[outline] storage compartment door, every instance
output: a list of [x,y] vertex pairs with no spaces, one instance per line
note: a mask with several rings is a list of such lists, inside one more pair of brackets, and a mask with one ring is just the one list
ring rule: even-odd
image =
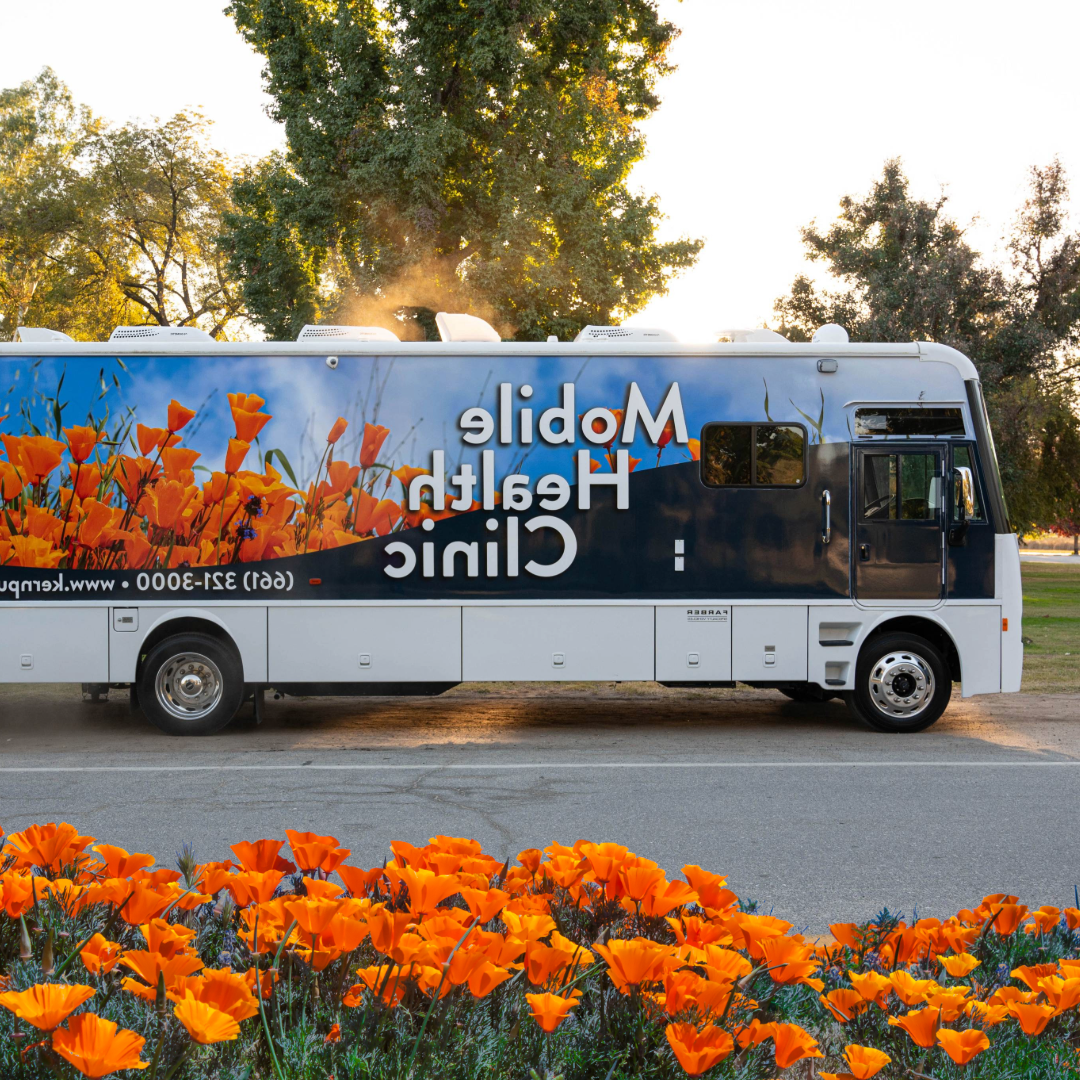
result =
[[727,606],[705,605],[683,605],[679,606],[657,606],[656,611],[656,679],[662,682],[731,681],[731,608]]
[[780,605],[734,605],[732,611],[732,679],[748,682],[803,681],[807,680],[807,641],[808,607]]
[[0,682],[15,683],[53,682],[74,683],[90,682],[105,683],[109,681],[108,637],[109,609],[105,606],[90,608],[72,608],[57,604],[39,608],[6,607],[0,610]]
[[270,607],[268,623],[269,682],[458,682],[461,678],[461,609],[457,607],[412,607],[348,606],[306,607]]
[[566,606],[555,607],[521,606],[465,607],[463,611],[463,678],[467,681],[630,681],[654,679],[654,609],[650,606]]

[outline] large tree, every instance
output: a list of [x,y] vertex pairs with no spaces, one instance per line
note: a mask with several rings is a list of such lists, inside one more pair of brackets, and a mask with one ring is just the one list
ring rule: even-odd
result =
[[661,216],[656,199],[630,191],[628,173],[645,151],[639,123],[657,108],[656,83],[670,68],[666,55],[677,30],[659,17],[652,0],[235,0],[228,9],[246,39],[266,59],[264,74],[274,117],[284,123],[288,149],[251,169],[235,187],[238,212],[229,218],[227,243],[251,313],[275,339],[293,337],[302,324],[320,319],[380,323],[402,331],[401,315],[438,307],[474,311],[520,339],[572,334],[589,322],[608,322],[638,309],[664,288],[672,274],[693,264],[701,244],[687,239],[661,243],[656,236]]
[[10,339],[18,325],[47,326],[86,340],[107,337],[113,326],[123,322],[199,326],[220,337],[242,329],[240,289],[227,272],[226,257],[217,245],[233,179],[225,159],[211,148],[202,117],[179,115],[166,122],[111,128],[75,104],[69,91],[49,68],[36,79],[0,92],[0,336]]
[[838,217],[825,231],[813,224],[802,231],[807,257],[825,266],[831,283],[823,289],[801,274],[776,305],[782,332],[794,340],[808,340],[815,327],[828,321],[842,324],[855,341],[933,340],[954,346],[969,355],[979,368],[997,440],[1012,524],[1023,531],[1060,522],[1075,499],[1075,455],[1080,439],[1076,410],[1076,384],[1080,363],[1080,239],[1066,227],[1068,187],[1060,162],[1030,170],[1029,193],[1009,236],[1007,266],[989,266],[967,241],[963,231],[947,214],[944,194],[931,202],[913,197],[899,161],[887,161],[882,175],[865,197],[844,196]]

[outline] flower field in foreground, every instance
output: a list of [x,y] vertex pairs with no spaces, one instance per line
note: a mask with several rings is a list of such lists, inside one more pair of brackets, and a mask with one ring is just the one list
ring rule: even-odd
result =
[[201,864],[185,849],[173,869],[84,835],[68,824],[48,824],[7,836],[0,848],[0,1077],[293,1078],[591,1078],[696,1076],[754,1078],[1080,1078],[1080,909],[1028,908],[1011,895],[992,895],[947,919],[902,920],[885,911],[863,924],[834,924],[825,937],[811,939],[735,895],[722,876],[690,864],[672,881],[656,864],[612,843],[551,844],[500,862],[473,840],[438,836],[422,847],[394,841],[387,864],[367,869],[352,864],[336,838],[288,830],[288,840],[238,841],[228,861]]

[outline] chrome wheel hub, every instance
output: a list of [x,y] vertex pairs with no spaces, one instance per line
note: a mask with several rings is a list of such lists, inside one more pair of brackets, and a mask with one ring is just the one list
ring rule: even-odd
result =
[[196,653],[181,653],[171,658],[159,669],[155,682],[155,693],[158,702],[164,710],[174,717],[184,720],[198,720],[209,714],[220,703],[223,692],[223,680],[220,670],[214,662],[204,655]]
[[934,696],[935,686],[933,671],[925,659],[917,653],[906,651],[895,651],[882,656],[872,668],[869,678],[869,688],[870,696],[878,710],[885,715],[896,718],[913,719],[926,709]]

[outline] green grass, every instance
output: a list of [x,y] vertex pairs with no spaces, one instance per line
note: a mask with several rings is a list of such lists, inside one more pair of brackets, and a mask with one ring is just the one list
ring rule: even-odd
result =
[[1080,693],[1080,567],[1027,562],[1022,564],[1024,613],[1023,630],[1025,641],[1023,691],[1030,693]]

